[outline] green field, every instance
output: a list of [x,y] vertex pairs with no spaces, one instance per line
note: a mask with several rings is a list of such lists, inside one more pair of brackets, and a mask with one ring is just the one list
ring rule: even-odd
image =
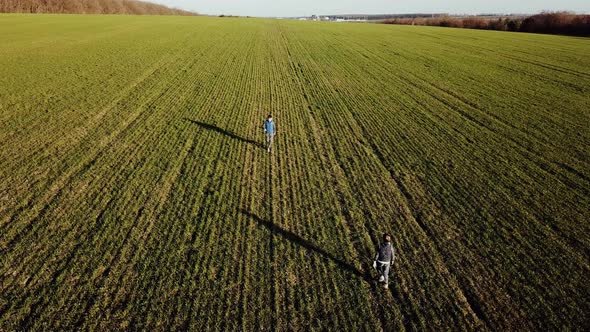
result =
[[[590,329],[590,39],[556,36],[423,27],[224,18],[26,15],[0,15],[0,330],[234,330],[547,330]],[[398,255],[388,291],[376,286],[371,269],[373,251],[384,231],[392,232]],[[278,128],[275,151],[269,155],[263,147],[262,121],[272,112]]]

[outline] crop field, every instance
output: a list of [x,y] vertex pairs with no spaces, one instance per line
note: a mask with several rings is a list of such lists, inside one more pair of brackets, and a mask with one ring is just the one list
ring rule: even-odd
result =
[[[0,331],[15,330],[285,330],[589,330],[590,326],[590,39],[570,37],[426,27],[325,23],[235,18],[24,15],[0,15]],[[392,268],[389,291],[377,284],[370,264],[382,233],[391,231],[398,258]],[[273,153],[265,151],[262,122],[272,112],[278,129]]]

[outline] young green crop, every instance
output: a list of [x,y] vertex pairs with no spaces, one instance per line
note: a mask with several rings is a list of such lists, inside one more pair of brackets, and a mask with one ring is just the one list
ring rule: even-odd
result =
[[[575,329],[586,325],[589,268],[590,138],[590,44],[580,38],[422,27],[194,17],[147,17],[31,15],[1,15],[0,24],[0,166],[0,328],[8,330],[104,330],[127,329],[164,330],[450,330]],[[399,258],[392,268],[390,291],[384,291],[372,280],[371,259],[382,232],[392,232]],[[277,124],[276,148],[270,155],[263,148],[262,122],[271,112]]]

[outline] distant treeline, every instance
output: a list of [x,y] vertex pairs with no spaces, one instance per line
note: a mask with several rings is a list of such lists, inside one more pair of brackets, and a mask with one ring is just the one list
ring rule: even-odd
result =
[[383,21],[383,23],[389,24],[420,25],[450,27],[493,30],[523,32],[585,36],[590,36],[590,15],[579,15],[567,12],[545,12],[540,14],[527,17],[483,17],[479,16],[471,17],[453,17],[447,16],[428,18],[396,18]]
[[196,15],[194,13],[177,9],[169,8],[165,6],[141,1],[131,0],[0,0],[0,13],[42,13],[65,14],[117,14],[140,15]]

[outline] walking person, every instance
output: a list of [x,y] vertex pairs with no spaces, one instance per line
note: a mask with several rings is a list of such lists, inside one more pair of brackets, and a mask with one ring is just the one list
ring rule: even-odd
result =
[[270,153],[271,152],[271,148],[274,140],[274,137],[276,133],[276,129],[275,124],[273,120],[272,115],[269,114],[268,118],[267,119],[264,124],[264,128],[266,136],[267,151]]
[[395,252],[392,246],[391,241],[391,236],[386,233],[383,236],[383,242],[377,248],[377,250],[373,264],[373,268],[375,268],[379,275],[379,282],[384,282],[384,288],[388,290],[388,278],[391,264],[395,261]]

